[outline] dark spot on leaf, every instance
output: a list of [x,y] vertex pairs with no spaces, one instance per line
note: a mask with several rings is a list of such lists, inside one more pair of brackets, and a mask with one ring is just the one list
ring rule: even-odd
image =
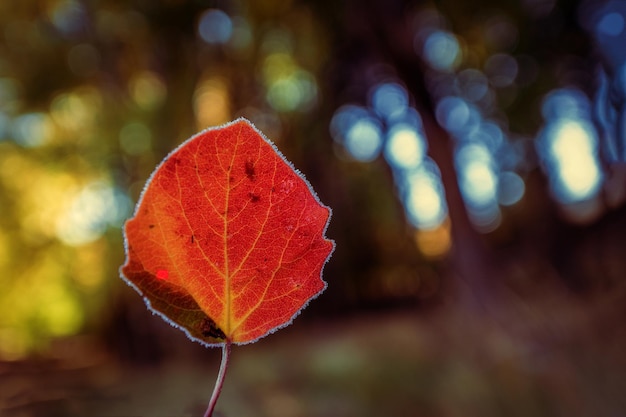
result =
[[156,226],[153,224],[151,224],[148,226],[150,230],[151,229],[152,229]]
[[250,198],[251,202],[255,203],[259,201],[261,197],[257,194],[251,192],[247,194]]
[[226,339],[226,337],[222,330],[218,327],[214,321],[207,317],[203,319],[200,327],[200,331],[202,335],[206,337],[210,337],[216,339]]
[[233,182],[235,178],[233,176],[229,176],[229,182]]
[[175,157],[171,157],[166,161],[165,166],[165,168],[171,171],[173,171],[177,168],[175,167],[181,163],[181,162],[180,158]]
[[247,177],[250,181],[254,181],[256,178],[256,173],[254,165],[254,162],[251,160],[247,160],[245,164],[245,173]]
[[193,244],[195,242],[195,238],[194,235],[191,235],[190,242]]

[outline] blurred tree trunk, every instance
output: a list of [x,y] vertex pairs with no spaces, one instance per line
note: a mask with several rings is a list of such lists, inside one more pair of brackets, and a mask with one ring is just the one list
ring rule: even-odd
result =
[[[473,311],[493,301],[494,282],[489,280],[495,266],[481,236],[472,226],[460,192],[453,160],[453,143],[448,133],[440,127],[435,118],[434,107],[424,80],[424,67],[413,47],[414,34],[408,18],[409,1],[370,0],[366,1],[352,0],[347,2],[343,11],[343,24],[328,24],[329,28],[338,28],[343,32],[334,34],[335,39],[341,40],[336,50],[336,59],[343,62],[342,67],[350,69],[338,77],[337,86],[346,86],[350,79],[358,78],[373,63],[387,64],[392,67],[400,81],[404,83],[415,102],[415,106],[422,118],[430,156],[440,168],[452,230],[453,248],[447,263],[449,282],[457,301]],[[360,59],[352,59],[356,56],[365,56]]]

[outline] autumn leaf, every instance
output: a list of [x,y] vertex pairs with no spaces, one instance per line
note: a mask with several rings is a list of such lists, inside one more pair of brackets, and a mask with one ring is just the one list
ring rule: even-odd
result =
[[289,323],[311,299],[320,294],[327,287],[321,276],[323,267],[333,251],[334,243],[324,237],[331,211],[321,203],[308,183],[264,136],[247,120],[239,119],[224,126],[206,130],[191,138],[165,158],[148,181],[132,218],[125,225],[127,259],[121,270],[122,275],[144,298],[149,308],[163,316],[167,321],[181,328],[193,339],[207,344],[252,342]]

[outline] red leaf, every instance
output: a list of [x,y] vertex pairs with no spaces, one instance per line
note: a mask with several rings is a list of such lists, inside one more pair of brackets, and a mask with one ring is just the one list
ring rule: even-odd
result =
[[308,183],[282,156],[268,140],[244,118],[221,127],[205,130],[185,142],[164,160],[149,179],[132,218],[125,225],[127,258],[121,274],[145,299],[148,307],[184,330],[192,339],[211,344],[228,340],[234,343],[252,342],[289,323],[309,301],[325,289],[326,284],[321,278],[322,269],[334,248],[334,243],[324,237],[331,210],[320,203]]

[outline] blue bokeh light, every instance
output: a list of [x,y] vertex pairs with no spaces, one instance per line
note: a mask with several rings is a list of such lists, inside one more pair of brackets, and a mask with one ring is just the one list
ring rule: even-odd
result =
[[538,150],[544,161],[544,165],[550,178],[552,192],[562,203],[567,204],[589,200],[595,197],[599,191],[603,181],[603,174],[600,168],[598,157],[598,139],[596,131],[590,119],[590,107],[588,99],[582,92],[572,89],[562,89],[550,93],[544,101],[542,110],[547,122],[546,126],[541,133],[538,143]]
[[454,34],[443,30],[435,30],[429,34],[424,43],[422,53],[424,59],[433,69],[441,71],[453,71],[461,60],[461,48],[457,39]]
[[356,105],[348,104],[340,107],[336,110],[331,120],[329,128],[331,135],[336,142],[343,143],[347,132],[358,120],[371,117],[371,116],[367,109]]
[[408,217],[410,222],[416,227],[423,230],[433,229],[441,225],[447,215],[447,208],[443,195],[443,187],[438,173],[434,164],[429,161],[416,170],[407,175],[405,185],[404,202]]
[[579,90],[572,88],[565,88],[551,91],[545,98],[541,107],[541,112],[544,120],[549,121],[561,118],[568,118],[575,119],[581,117],[588,117],[590,110],[590,105],[586,96]]
[[387,120],[395,119],[401,116],[407,111],[408,105],[408,94],[404,87],[396,83],[385,83],[376,85],[372,90],[371,95],[371,102],[373,110],[383,118]]
[[504,134],[499,126],[493,122],[487,121],[482,121],[476,130],[470,132],[466,137],[471,141],[483,143],[492,153],[496,152],[505,142]]
[[359,120],[350,127],[346,133],[345,141],[345,145],[352,157],[362,162],[368,162],[373,160],[379,155],[382,145],[382,134],[380,124],[374,118],[365,118]]
[[58,2],[58,4],[50,10],[49,14],[52,24],[61,32],[68,35],[78,32],[86,25],[86,13],[84,5],[80,2],[75,0],[67,0],[69,1]]
[[331,121],[330,128],[331,135],[335,141],[343,145],[353,159],[363,162],[368,162],[377,158],[380,153],[383,143],[383,137],[382,126],[379,120],[366,109],[362,107],[354,105],[344,105],[336,111]]
[[384,157],[393,170],[395,184],[404,206],[407,218],[414,227],[421,230],[433,229],[439,227],[448,215],[439,171],[435,163],[426,156],[427,143],[423,135],[422,119],[416,109],[409,106],[408,92],[400,84],[393,82],[386,82],[377,85],[371,91],[369,108],[351,104],[341,106],[334,114],[329,127],[331,135],[336,142],[341,145],[353,159],[367,163],[378,157],[384,144]]
[[498,190],[498,203],[503,206],[511,206],[519,202],[525,194],[525,184],[522,178],[517,173],[509,171],[499,173]]
[[488,149],[484,144],[474,143],[470,143],[460,147],[456,153],[456,162],[461,190],[468,206],[475,207],[481,207],[492,205],[496,200],[498,180],[494,167],[493,159]]
[[442,98],[437,104],[436,109],[436,117],[439,124],[451,133],[460,132],[467,129],[467,127],[470,123],[472,114],[469,106],[462,98],[451,96]]
[[494,231],[500,226],[502,218],[501,211],[499,206],[495,201],[480,207],[468,207],[468,214],[472,223],[476,228],[478,230],[483,233],[488,233]]
[[12,137],[14,141],[20,145],[28,148],[40,146],[45,143],[49,127],[48,119],[45,113],[37,112],[21,114],[13,120],[12,127]]
[[616,12],[611,12],[604,15],[597,23],[596,28],[597,33],[610,36],[615,37],[619,36],[624,30],[625,24],[624,17],[620,13]]
[[201,38],[206,42],[210,44],[224,44],[230,39],[233,32],[233,24],[231,19],[224,11],[217,9],[209,9],[204,12],[199,19],[198,28],[198,32]]

